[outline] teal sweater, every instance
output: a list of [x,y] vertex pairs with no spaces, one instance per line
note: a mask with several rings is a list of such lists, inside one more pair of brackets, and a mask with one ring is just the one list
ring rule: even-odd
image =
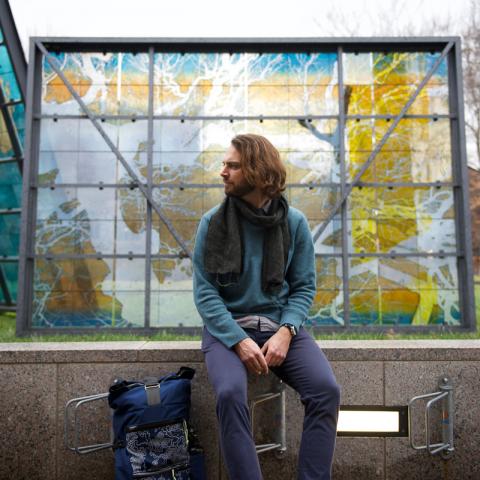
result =
[[229,348],[248,336],[234,319],[247,315],[261,315],[269,318],[280,324],[289,323],[299,328],[305,319],[311,306],[316,290],[316,276],[314,247],[307,219],[301,211],[289,206],[288,218],[291,240],[288,256],[285,281],[279,294],[269,295],[261,290],[261,270],[263,255],[263,229],[240,216],[242,226],[242,239],[244,247],[243,270],[238,284],[223,286],[217,284],[215,275],[205,272],[203,259],[207,232],[210,219],[221,205],[217,205],[202,216],[197,230],[193,258],[193,291],[195,305],[208,331]]

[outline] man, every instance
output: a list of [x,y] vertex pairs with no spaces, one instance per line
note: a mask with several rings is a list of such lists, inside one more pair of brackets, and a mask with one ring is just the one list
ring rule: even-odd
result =
[[331,478],[331,467],[335,444],[340,391],[328,361],[314,340],[302,327],[316,292],[316,280],[314,247],[307,220],[302,212],[289,206],[284,196],[286,171],[274,146],[265,137],[246,133],[235,137],[225,155],[221,172],[226,196],[223,202],[206,213],[202,218],[197,231],[194,253],[194,301],[205,325],[202,342],[209,379],[215,391],[222,453],[231,480],[258,480],[262,478],[251,430],[247,396],[247,370],[255,375],[267,374],[269,369],[298,392],[305,407],[305,414],[298,466],[298,480],[322,480]]

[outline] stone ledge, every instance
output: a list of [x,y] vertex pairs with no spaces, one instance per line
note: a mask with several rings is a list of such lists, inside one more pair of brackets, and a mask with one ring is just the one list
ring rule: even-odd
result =
[[[15,363],[91,363],[144,362],[203,362],[203,355],[200,349],[200,341],[116,341],[114,342],[36,342],[0,343],[0,364]],[[321,340],[316,342],[322,349],[330,361],[413,361],[420,360],[429,361],[444,360],[459,361],[480,360],[480,340]]]

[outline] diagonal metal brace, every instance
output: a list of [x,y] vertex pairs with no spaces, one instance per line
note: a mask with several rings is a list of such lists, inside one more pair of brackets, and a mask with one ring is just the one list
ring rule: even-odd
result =
[[140,190],[153,209],[164,223],[172,235],[184,251],[180,254],[180,258],[188,257],[192,260],[192,254],[179,234],[173,226],[170,221],[162,211],[160,207],[153,199],[148,190],[142,183],[133,170],[129,165],[119,150],[111,140],[96,118],[89,109],[58,66],[58,61],[52,56],[41,42],[36,42],[37,47],[41,52],[57,75],[60,77],[72,96],[74,98],[115,155],[132,179],[138,186]]
[[438,68],[443,60],[452,48],[455,42],[448,42],[441,54],[422,81],[411,96],[398,115],[396,116],[394,121],[381,140],[377,145],[361,168],[357,173],[351,183],[345,189],[341,197],[337,202],[321,226],[313,236],[313,242],[315,243],[326,228],[329,223],[333,218],[341,206],[345,201],[361,177],[373,161],[378,153],[384,146],[393,131],[404,117],[406,113],[422,90],[423,88]]

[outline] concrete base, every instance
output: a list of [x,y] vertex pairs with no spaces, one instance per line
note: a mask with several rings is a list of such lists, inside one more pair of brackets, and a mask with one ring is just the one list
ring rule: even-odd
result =
[[[208,381],[199,342],[73,342],[69,343],[22,343],[0,344],[0,398],[2,425],[0,429],[0,479],[26,479],[113,480],[113,454],[108,450],[80,457],[64,447],[64,412],[67,399],[107,391],[114,378],[139,379],[177,370],[183,364],[197,369],[192,386],[192,421],[206,452],[209,480],[227,479],[221,460],[217,438],[214,397]],[[480,479],[480,430],[477,425],[480,414],[480,340],[393,341],[318,341],[330,361],[342,390],[342,404],[369,405],[406,405],[411,397],[436,391],[439,375],[448,375],[455,385],[455,451],[451,460],[447,461],[411,449],[407,438],[338,438],[332,477],[337,480],[361,480],[388,479],[415,480]],[[287,388],[287,433],[288,449],[283,459],[278,460],[271,451],[260,455],[265,480],[295,479],[297,450],[299,445],[303,418],[302,406],[295,392]],[[80,438],[87,443],[109,441],[109,409],[105,402],[84,410],[80,418],[84,427]],[[272,376],[266,379],[252,379],[249,390],[252,396],[268,390],[276,380]],[[267,440],[273,422],[259,406],[259,440]],[[424,443],[423,416],[417,412],[414,436],[418,443]],[[438,442],[439,429],[435,427],[433,437]]]

